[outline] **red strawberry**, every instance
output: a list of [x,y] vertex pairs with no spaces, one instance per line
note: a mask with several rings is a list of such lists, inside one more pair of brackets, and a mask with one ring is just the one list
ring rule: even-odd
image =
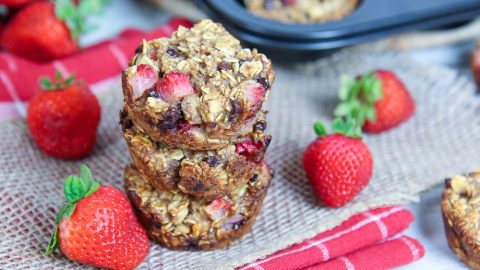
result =
[[163,100],[168,101],[175,101],[180,100],[184,97],[188,96],[194,93],[194,90],[190,82],[189,76],[187,73],[177,72],[170,72],[164,76],[164,78],[157,83],[156,90],[158,94]]
[[247,84],[245,91],[246,97],[249,104],[248,108],[249,107],[251,111],[255,111],[256,112],[262,105],[265,95],[265,89],[261,84],[257,83]]
[[229,214],[230,211],[232,206],[231,202],[223,199],[222,198],[218,198],[210,203],[209,205],[205,207],[205,210],[208,216],[213,220],[217,220]]
[[32,3],[21,9],[7,25],[0,39],[0,46],[11,52],[32,60],[41,61],[47,61],[67,56],[74,53],[78,50],[78,46],[77,42],[79,34],[88,29],[84,17],[89,14],[99,12],[98,0],[91,0],[81,1],[78,7],[71,0],[63,1],[56,0],[54,4],[49,1],[41,1]]
[[335,113],[338,116],[344,116],[349,115],[357,120],[358,123],[363,126],[363,130],[368,132],[375,133],[386,131],[399,125],[411,117],[415,111],[415,103],[409,92],[404,85],[393,72],[384,70],[377,70],[377,71],[361,76],[355,80],[348,78],[343,78],[344,83],[340,92],[341,103],[337,107]]
[[263,160],[263,151],[260,151],[263,149],[264,145],[262,142],[258,141],[254,141],[246,140],[248,141],[244,141],[236,143],[236,153],[245,156],[247,160],[253,161],[258,163],[262,158]]
[[340,119],[336,119],[333,124],[333,134],[327,135],[324,126],[318,123],[314,126],[320,137],[308,146],[303,155],[303,166],[310,183],[318,197],[329,207],[340,207],[351,201],[368,183],[372,177],[373,167],[373,161],[368,147],[361,141],[359,129],[353,120],[349,120],[345,123]]
[[144,64],[140,64],[137,68],[136,72],[131,76],[129,81],[133,91],[133,98],[137,98],[142,95],[144,91],[153,87],[157,82],[159,78],[157,73],[152,66]]
[[59,72],[56,73],[56,81],[52,83],[48,78],[41,79],[41,86],[44,90],[38,91],[29,104],[27,118],[27,123],[31,134],[40,149],[47,154],[57,158],[66,159],[79,159],[84,157],[90,153],[94,146],[96,138],[96,130],[100,120],[100,114],[101,110],[100,105],[97,99],[87,86],[79,82],[74,82],[73,76],[69,77],[65,81],[61,81],[61,76]]
[[82,165],[79,176],[70,176],[66,179],[64,191],[68,202],[60,211],[55,220],[55,230],[46,252],[47,255],[52,254],[58,245],[64,255],[70,259],[77,262],[109,269],[132,269],[138,266],[148,254],[149,242],[145,231],[136,219],[133,209],[125,195],[116,188],[109,186],[100,186],[93,178],[87,166]]

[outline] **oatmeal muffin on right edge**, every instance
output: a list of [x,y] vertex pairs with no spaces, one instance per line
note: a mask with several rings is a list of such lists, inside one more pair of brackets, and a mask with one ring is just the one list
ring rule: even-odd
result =
[[449,246],[456,255],[465,263],[473,269],[480,270],[480,232],[479,228],[480,220],[480,172],[474,172],[465,176],[456,176],[445,181],[445,189],[442,196],[442,212],[445,230]]

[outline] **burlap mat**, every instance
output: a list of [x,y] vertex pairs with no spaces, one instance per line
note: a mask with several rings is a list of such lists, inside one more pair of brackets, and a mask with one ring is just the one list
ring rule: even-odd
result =
[[[479,99],[475,97],[473,84],[453,71],[445,68],[420,65],[402,55],[390,53],[366,53],[364,49],[348,49],[319,62],[316,66],[314,74],[301,70],[276,69],[278,76],[273,89],[270,103],[269,128],[274,137],[266,158],[275,170],[276,174],[265,203],[251,234],[228,249],[211,252],[188,252],[170,251],[152,243],[149,255],[140,269],[199,269],[232,268],[261,257],[337,225],[351,215],[369,208],[389,204],[402,204],[417,200],[420,192],[442,181],[446,177],[472,170],[480,166],[480,150]],[[0,125],[0,269],[79,269],[84,267],[69,261],[58,252],[54,257],[43,256],[52,230],[55,215],[64,200],[63,191],[63,180],[67,175],[78,172],[80,164],[87,163],[102,183],[122,188],[123,167],[131,160],[117,124],[121,97],[119,85],[114,90],[102,97],[103,112],[97,148],[91,157],[79,162],[65,162],[46,157],[34,147],[21,120]],[[331,120],[331,113],[334,106],[341,73],[359,74],[376,68],[387,68],[396,71],[410,89],[418,105],[417,113],[412,120],[391,132],[364,138],[373,153],[375,164],[374,176],[367,188],[348,206],[338,209],[326,209],[316,199],[306,181],[301,164],[302,152],[306,145],[315,138],[311,125],[318,120],[326,122]]]

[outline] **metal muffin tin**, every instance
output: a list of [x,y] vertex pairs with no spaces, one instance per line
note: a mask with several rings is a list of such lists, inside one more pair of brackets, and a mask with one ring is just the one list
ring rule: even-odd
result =
[[215,20],[220,22],[234,35],[246,43],[268,53],[273,57],[288,61],[314,59],[339,48],[377,39],[394,34],[412,30],[429,29],[466,21],[480,15],[480,0],[363,0],[353,12],[340,20],[313,24],[288,24],[256,16],[248,11],[240,0],[194,0],[199,7]]

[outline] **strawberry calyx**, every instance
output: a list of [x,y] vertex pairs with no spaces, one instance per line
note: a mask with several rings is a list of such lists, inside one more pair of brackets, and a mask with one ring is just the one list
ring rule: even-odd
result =
[[64,186],[64,191],[67,202],[61,209],[57,215],[55,219],[55,224],[54,233],[53,233],[48,246],[46,250],[45,255],[49,255],[54,252],[58,245],[58,227],[60,222],[64,217],[67,221],[74,212],[77,202],[90,195],[97,191],[100,185],[93,177],[90,170],[85,164],[80,167],[80,176],[71,175],[67,177]]
[[39,84],[41,88],[48,91],[49,90],[56,90],[63,89],[69,85],[70,85],[74,83],[75,75],[71,75],[64,80],[62,78],[62,74],[58,71],[56,71],[55,74],[54,81],[50,80],[50,78],[46,77],[41,77],[39,81]]
[[74,0],[54,0],[55,11],[55,15],[61,20],[65,22],[69,29],[73,40],[77,40],[80,34],[88,31],[93,29],[92,25],[88,24],[86,20],[86,16],[93,14],[99,14],[103,11],[103,7],[111,0],[83,0],[76,4]]
[[[338,117],[332,123],[332,134],[341,134],[347,137],[353,138],[357,138],[357,139],[362,137],[361,126],[357,123],[355,119],[348,117],[344,118]],[[316,133],[319,137],[323,137],[329,134],[325,126],[321,123],[318,122],[314,124],[314,129]]]
[[367,120],[375,121],[377,116],[375,111],[374,104],[383,97],[382,82],[377,76],[375,72],[370,72],[362,76],[360,76],[356,79],[346,75],[343,75],[341,79],[341,87],[339,93],[340,102],[335,109],[334,114],[338,117],[344,117],[348,116],[356,120],[357,123],[362,127]]

